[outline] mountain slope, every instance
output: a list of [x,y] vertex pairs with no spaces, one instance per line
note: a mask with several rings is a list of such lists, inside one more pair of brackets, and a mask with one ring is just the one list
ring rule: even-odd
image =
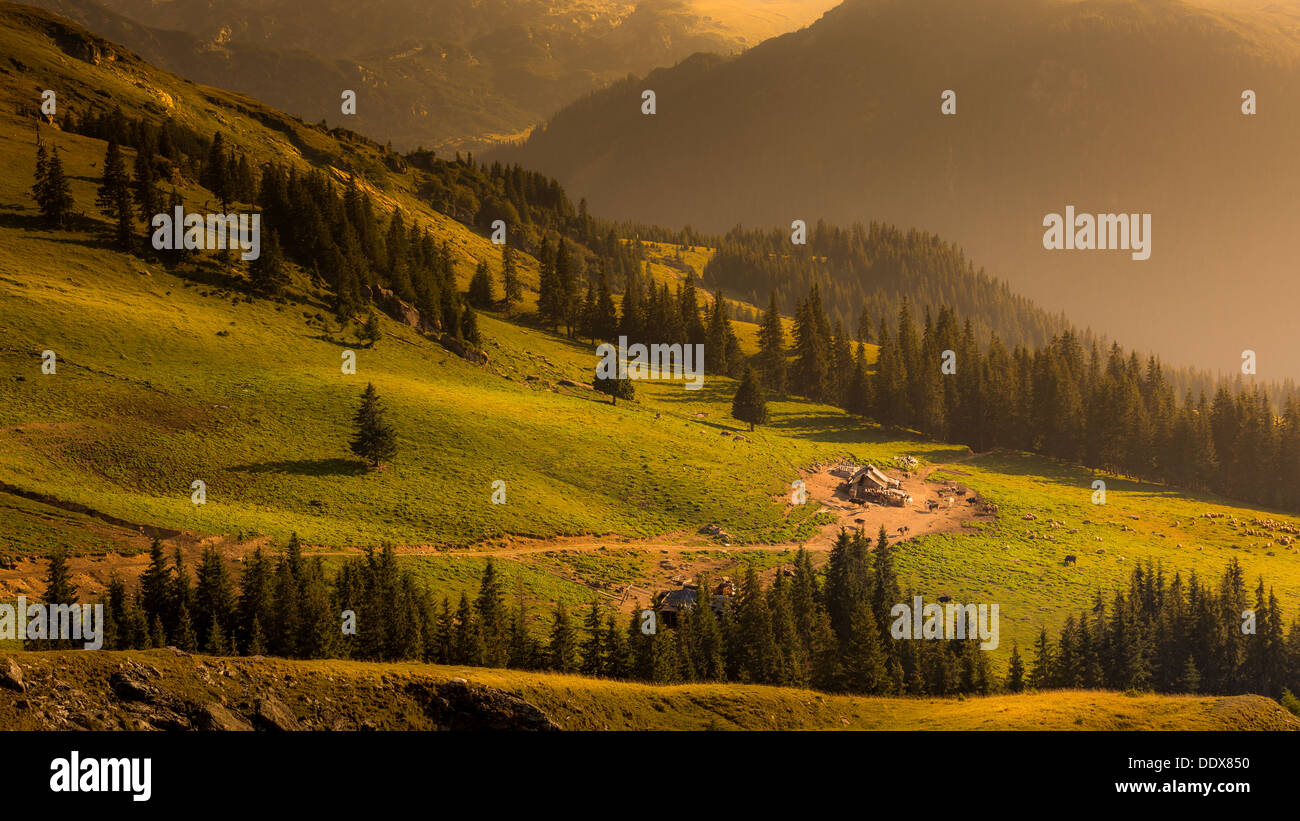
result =
[[[1239,4],[1198,6],[1171,0],[991,0],[849,0],[806,29],[776,38],[733,58],[701,57],[611,87],[568,107],[519,147],[499,154],[555,176],[600,214],[719,231],[737,224],[789,227],[791,220],[882,221],[936,231],[1050,311],[1066,309],[1073,321],[1178,362],[1222,372],[1238,369],[1242,349],[1256,350],[1270,377],[1300,376],[1300,352],[1288,339],[1290,305],[1298,294],[1282,239],[1295,229],[1289,202],[1300,179],[1300,161],[1291,142],[1299,126],[1300,5],[1290,1],[1258,9]],[[1089,213],[1150,213],[1153,218],[1151,259],[1139,262],[1123,251],[1044,251],[1043,219],[1069,205]],[[656,91],[659,112],[651,118],[640,113],[642,90]],[[1258,115],[1241,114],[1243,89],[1257,93]],[[940,114],[941,93],[955,90],[957,115]]]
[[[340,184],[355,170],[384,221],[395,205],[450,245],[460,289],[481,258],[500,284],[499,250],[473,229],[436,211],[417,194],[426,177],[366,140],[309,126],[239,95],[190,84],[45,11],[0,5],[0,251],[0,587],[6,595],[41,591],[45,555],[61,544],[80,554],[75,581],[86,595],[98,594],[112,572],[147,546],[134,525],[157,529],[193,566],[203,546],[217,546],[233,557],[282,543],[294,532],[330,562],[388,541],[438,596],[475,592],[487,558],[498,557],[503,577],[524,586],[537,614],[558,600],[578,608],[597,596],[626,610],[699,569],[738,575],[748,563],[770,572],[791,560],[791,549],[842,515],[875,533],[889,511],[848,508],[827,489],[802,506],[789,504],[790,483],[844,458],[888,464],[909,454],[924,468],[965,460],[931,479],[962,482],[1002,508],[1002,516],[968,521],[958,530],[896,540],[900,579],[923,593],[1004,603],[1002,656],[1089,604],[1096,592],[1123,585],[1134,562],[1161,562],[1166,570],[1215,577],[1235,558],[1249,579],[1266,578],[1289,614],[1300,600],[1300,569],[1290,535],[1300,531],[1300,518],[1107,476],[1110,497],[1103,512],[1091,504],[1093,472],[1038,458],[995,453],[968,460],[967,450],[880,428],[825,405],[794,399],[771,402],[769,423],[741,433],[730,414],[735,381],[711,376],[699,392],[671,383],[639,383],[636,401],[612,405],[586,387],[596,362],[592,347],[521,323],[518,315],[486,310],[480,318],[488,364],[472,364],[407,325],[383,317],[374,348],[330,317],[325,294],[300,271],[282,299],[251,296],[239,263],[228,275],[214,259],[177,269],[114,249],[94,203],[106,142],[42,126],[42,141],[60,149],[78,213],[71,231],[54,231],[39,222],[29,191],[35,165],[36,100],[50,86],[69,109],[120,104],[129,115],[176,122],[203,135],[217,130],[254,160],[329,171]],[[373,381],[398,434],[400,453],[385,470],[367,471],[347,450],[360,391]],[[172,183],[191,211],[214,195],[183,175]],[[680,276],[669,249],[657,250],[656,276]],[[358,374],[339,372],[344,349],[358,352]],[[58,353],[58,373],[41,374],[41,351]],[[206,505],[190,502],[193,480],[208,482]],[[507,505],[490,503],[495,479],[508,483]],[[537,262],[524,256],[524,284],[537,286]],[[724,540],[698,532],[711,524],[732,534]],[[693,247],[682,259],[702,266],[705,255]],[[737,329],[752,352],[755,328]]]
[[[242,92],[311,121],[345,122],[349,127],[407,149],[420,145],[441,149],[522,133],[565,103],[626,74],[669,64],[699,50],[731,53],[807,23],[833,4],[830,0],[788,0],[754,3],[707,0],[588,0],[560,3],[532,0],[501,2],[382,0],[359,5],[345,2],[240,2],[215,4],[205,0],[180,0],[163,4],[130,0],[42,0],[38,3],[142,54],[153,63],[198,81]],[[342,117],[339,98],[344,88],[358,92],[356,116]]]

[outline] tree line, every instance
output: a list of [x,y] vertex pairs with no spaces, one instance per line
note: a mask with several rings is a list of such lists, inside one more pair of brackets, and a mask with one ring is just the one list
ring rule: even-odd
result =
[[1275,594],[1260,577],[1253,594],[1248,594],[1242,569],[1234,557],[1216,585],[1200,579],[1194,571],[1185,579],[1177,571],[1170,578],[1160,566],[1135,566],[1126,589],[1116,589],[1109,601],[1098,591],[1091,607],[1067,618],[1055,641],[1043,628],[1034,646],[1035,658],[1027,673],[1017,651],[1008,674],[1007,690],[1066,688],[1149,690],[1166,693],[1259,694],[1281,699],[1285,693],[1300,691],[1300,619],[1292,622],[1288,632]]
[[[116,574],[99,601],[105,606],[105,649],[141,649],[171,645],[188,652],[388,661],[403,660],[559,672],[657,683],[732,682],[805,687],[836,693],[943,696],[1063,688],[1226,694],[1257,693],[1277,698],[1300,689],[1300,618],[1285,629],[1277,599],[1261,578],[1252,597],[1247,595],[1243,571],[1234,559],[1215,586],[1149,565],[1136,567],[1126,588],[1116,589],[1108,602],[1099,590],[1091,607],[1068,617],[1055,640],[1042,628],[1030,667],[1014,645],[1004,677],[993,673],[977,639],[894,639],[892,607],[917,595],[901,587],[887,535],[882,529],[874,543],[860,531],[841,531],[826,566],[818,572],[803,549],[764,586],[751,563],[733,595],[717,595],[708,574],[698,576],[694,605],[683,607],[670,627],[660,613],[650,628],[642,610],[624,616],[596,600],[574,612],[558,601],[538,631],[519,578],[512,594],[492,560],[486,562],[477,592],[437,602],[387,547],[349,560],[329,580],[320,557],[304,557],[296,535],[275,557],[256,549],[243,561],[237,578],[214,548],[205,549],[192,581],[179,550],[169,559],[156,539],[134,595]],[[44,602],[73,604],[78,598],[62,551],[50,558]],[[1250,607],[1251,631],[1241,629]],[[356,630],[346,629],[349,611]],[[37,649],[59,645],[44,640]]]
[[[341,187],[322,170],[269,162],[257,167],[220,132],[207,138],[166,119],[158,125],[146,117],[131,118],[117,108],[81,114],[70,110],[61,121],[62,130],[104,140],[107,145],[96,205],[109,222],[113,245],[173,266],[198,261],[192,250],[152,250],[150,219],[182,203],[176,187],[187,178],[211,192],[223,212],[237,204],[262,213],[262,256],[248,265],[246,288],[268,296],[280,296],[290,282],[286,262],[294,262],[316,284],[326,288],[341,323],[377,304],[391,312],[375,288],[385,288],[419,311],[423,330],[446,333],[477,345],[477,323],[473,309],[512,308],[524,298],[518,271],[518,251],[541,248],[552,235],[569,238],[567,251],[581,279],[586,268],[598,266],[619,278],[645,255],[640,243],[623,243],[608,225],[589,216],[584,200],[575,208],[556,181],[515,166],[477,165],[471,156],[445,161],[422,149],[403,157],[387,152],[390,171],[411,174],[418,195],[451,217],[490,231],[496,219],[506,220],[509,242],[503,250],[504,291],[498,303],[480,280],[476,294],[458,294],[450,249],[398,209],[385,220],[377,215],[368,187],[353,173]],[[54,227],[69,228],[74,206],[58,148],[47,149],[37,128],[37,175],[32,191],[43,219]],[[232,255],[219,251],[220,265],[230,274]],[[476,274],[486,274],[486,262],[480,261]],[[234,276],[228,284],[238,288],[243,281]],[[333,164],[350,167],[341,156]]]
[[1012,344],[1040,345],[1069,325],[1063,316],[1050,314],[1010,290],[1009,285],[976,268],[956,245],[930,233],[914,230],[906,231],[878,222],[838,228],[821,221],[808,228],[807,245],[792,245],[789,231],[735,228],[718,240],[717,250],[702,272],[704,281],[757,305],[763,305],[762,294],[774,294],[779,308],[789,316],[796,312],[798,300],[818,284],[831,317],[870,343],[874,328],[860,318],[896,314],[906,297],[915,305],[937,308],[945,304],[974,319],[976,335],[985,340],[994,332]]
[[882,424],[911,429],[944,441],[965,444],[978,452],[1000,447],[1033,452],[1121,474],[1300,512],[1300,399],[1293,392],[1275,409],[1264,387],[1221,382],[1212,395],[1175,394],[1167,369],[1156,356],[1143,359],[1113,343],[1104,353],[1096,342],[1086,345],[1073,330],[1062,330],[1041,347],[1005,346],[996,334],[985,347],[978,342],[973,324],[945,306],[933,317],[927,308],[919,326],[906,299],[891,326],[882,316],[874,336],[879,351],[873,368],[868,367],[863,349],[838,322],[832,329],[821,305],[819,286],[814,285],[796,309],[793,345],[787,349],[775,297],[763,321],[754,365],[766,390],[780,393],[786,390],[835,405]]
[[[139,649],[172,645],[188,652],[375,660],[408,660],[563,672],[652,682],[729,681],[813,687],[834,692],[948,694],[988,691],[996,686],[975,641],[897,642],[888,639],[889,608],[902,599],[886,534],[881,530],[875,551],[862,533],[841,533],[824,575],[814,571],[809,554],[800,550],[788,575],[779,572],[766,588],[750,565],[735,597],[714,597],[708,575],[699,578],[697,605],[679,612],[674,628],[658,618],[654,631],[646,632],[640,610],[626,617],[594,600],[579,614],[557,601],[542,632],[536,631],[520,579],[512,596],[491,559],[486,563],[477,594],[436,601],[388,547],[348,560],[330,580],[320,557],[305,557],[296,536],[274,557],[254,549],[236,574],[215,548],[206,548],[192,578],[178,547],[169,558],[156,539],[134,594],[116,574],[99,600],[105,607],[105,649]],[[51,557],[43,600],[52,604],[78,601],[62,550]],[[355,633],[345,632],[344,612],[355,615]]]

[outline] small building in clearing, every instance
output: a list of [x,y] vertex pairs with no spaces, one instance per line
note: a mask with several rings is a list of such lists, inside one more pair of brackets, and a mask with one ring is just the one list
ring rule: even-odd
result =
[[[676,627],[679,612],[692,610],[698,605],[698,592],[696,584],[688,583],[677,589],[664,592],[655,597],[655,609],[663,620],[664,624],[670,627]],[[715,592],[710,597],[710,604],[716,615],[721,616],[731,600],[731,596]]]
[[867,465],[857,469],[846,481],[846,489],[849,496],[854,499],[860,499],[865,497],[867,491],[883,491],[900,488],[901,484],[898,480],[890,478],[872,465]]

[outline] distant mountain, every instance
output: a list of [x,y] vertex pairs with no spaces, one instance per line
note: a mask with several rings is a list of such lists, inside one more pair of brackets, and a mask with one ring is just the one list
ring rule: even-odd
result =
[[[337,0],[235,0],[218,3],[208,0],[36,0],[35,4],[57,12],[139,53],[152,62],[194,80],[247,94],[311,121],[325,119],[403,148],[472,147],[475,143],[521,134],[575,98],[629,74],[673,63],[697,51],[737,52],[764,39],[805,24],[834,4],[832,0],[775,0],[769,3],[734,0],[576,0],[376,0],[362,4]],[[339,97],[346,88],[358,93],[356,116],[342,117]]]
[[[595,214],[718,232],[733,226],[789,226],[794,219],[840,222],[876,220],[933,231],[960,244],[975,261],[1051,311],[1066,309],[1074,320],[1182,363],[1224,372],[1238,369],[1244,349],[1256,350],[1261,376],[1300,376],[1300,348],[1294,344],[1295,266],[1289,243],[1300,219],[1295,203],[1300,163],[1295,141],[1300,125],[1300,3],[1150,0],[849,0],[806,29],[772,39],[736,57],[698,56],[640,79],[627,79],[568,107],[520,146],[495,153],[557,177],[574,197],[585,196]],[[1045,251],[1043,219],[1069,206],[1081,212],[1152,214],[1152,256],[1137,262],[1125,251]],[[640,113],[644,89],[657,92],[657,115]],[[941,115],[941,94],[956,91],[956,115]],[[1258,114],[1243,115],[1243,90],[1255,91]]]

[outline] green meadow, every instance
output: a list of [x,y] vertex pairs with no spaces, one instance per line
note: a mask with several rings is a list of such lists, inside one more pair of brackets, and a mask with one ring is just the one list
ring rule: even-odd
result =
[[[24,79],[0,90],[8,105],[0,116],[0,482],[131,523],[236,539],[265,536],[281,544],[294,532],[333,563],[351,549],[392,543],[439,597],[474,592],[488,551],[520,538],[596,537],[609,550],[551,551],[502,558],[507,593],[520,580],[530,603],[582,605],[608,587],[653,582],[651,553],[618,549],[619,541],[691,534],[712,523],[733,534],[731,553],[710,546],[684,557],[772,568],[791,554],[752,547],[801,542],[821,526],[816,504],[791,508],[785,495],[800,471],[846,458],[886,462],[906,453],[972,489],[1001,507],[998,518],[980,517],[962,532],[913,538],[897,550],[903,583],[926,595],[999,604],[1002,627],[1000,657],[1122,583],[1137,563],[1158,562],[1165,571],[1215,578],[1233,557],[1274,588],[1291,618],[1300,604],[1296,551],[1252,519],[1300,525],[1299,519],[1017,454],[993,453],[966,460],[968,450],[877,427],[830,407],[795,399],[769,402],[770,423],[751,433],[729,416],[735,381],[710,376],[698,392],[670,382],[636,384],[636,400],[611,403],[588,388],[597,360],[593,347],[497,313],[480,315],[487,365],[471,364],[406,326],[382,318],[382,338],[371,348],[360,344],[356,322],[340,327],[317,290],[298,276],[287,300],[252,299],[230,286],[227,272],[212,258],[182,278],[156,263],[110,250],[93,200],[105,143],[44,129],[44,138],[58,144],[80,216],[71,232],[44,230],[28,194],[35,165],[34,121],[9,113],[40,90]],[[135,83],[132,64],[92,65],[51,53],[46,41],[11,27],[0,32],[5,53],[29,65],[44,65],[73,106],[99,90],[132,111],[164,111],[202,134],[222,130],[257,162],[274,158],[304,167],[342,158],[371,176],[377,208],[400,207],[453,247],[461,285],[485,258],[500,288],[500,253],[488,239],[421,203],[405,177],[386,173],[373,148],[341,141],[233,94],[201,88],[152,69],[152,84]],[[122,550],[113,529],[91,516],[0,493],[0,542],[5,554],[43,555],[61,545],[80,555]],[[367,470],[348,450],[352,418],[366,384],[374,383],[398,436],[399,454],[381,470]],[[711,251],[652,244],[651,276],[666,283],[703,269]],[[537,262],[522,256],[526,312],[535,299]],[[202,189],[181,186],[187,207],[198,209],[211,197]],[[744,348],[756,350],[756,325],[735,323]],[[1108,481],[1106,505],[1093,505],[1091,482]],[[57,374],[41,373],[41,352],[57,354]],[[357,373],[341,373],[344,352],[356,352]],[[190,501],[195,480],[206,484],[206,504]],[[505,482],[506,503],[491,503],[495,481]]]

